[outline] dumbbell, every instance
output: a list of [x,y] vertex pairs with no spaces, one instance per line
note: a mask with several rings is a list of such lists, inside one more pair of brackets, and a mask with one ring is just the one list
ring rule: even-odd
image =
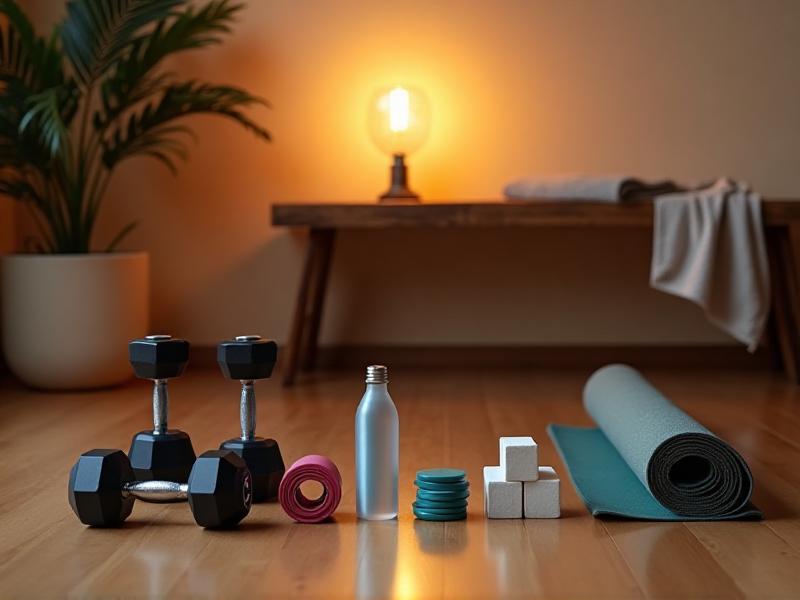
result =
[[149,502],[169,502],[187,499],[197,525],[207,528],[224,528],[236,526],[249,512],[252,500],[252,478],[244,461],[235,453],[222,450],[206,451],[195,461],[187,483],[163,481],[136,481],[129,458],[120,450],[96,449],[82,454],[70,472],[68,494],[70,506],[83,524],[98,527],[120,526],[131,513],[136,498]]
[[151,335],[129,342],[129,360],[138,378],[153,380],[153,429],[134,434],[128,454],[135,477],[138,481],[165,480],[186,483],[196,457],[190,438],[184,431],[168,428],[168,400],[167,381],[182,374],[189,359],[189,342],[167,335]]
[[225,377],[240,381],[242,385],[240,401],[240,416],[241,436],[223,442],[219,448],[233,451],[243,458],[251,472],[253,480],[253,502],[262,502],[276,497],[281,479],[285,471],[285,467],[278,444],[274,439],[266,439],[255,436],[256,418],[256,409],[254,381],[271,377],[277,357],[277,343],[271,340],[266,340],[257,335],[237,336],[234,340],[222,342],[218,345],[217,358],[220,367]]

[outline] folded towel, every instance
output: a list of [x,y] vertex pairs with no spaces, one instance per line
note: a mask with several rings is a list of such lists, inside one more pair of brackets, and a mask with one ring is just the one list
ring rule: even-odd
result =
[[670,181],[645,182],[635,178],[624,176],[602,176],[557,175],[532,177],[512,182],[505,186],[504,193],[507,199],[518,200],[552,199],[583,200],[614,203],[619,201],[654,197],[658,195],[675,192],[681,189],[674,183]]
[[760,197],[748,189],[746,185],[726,179],[720,179],[711,186],[703,189],[659,196],[655,201],[654,234],[650,281],[653,288],[688,299],[703,307],[709,320],[754,351],[761,340],[770,308],[770,277],[761,214]]

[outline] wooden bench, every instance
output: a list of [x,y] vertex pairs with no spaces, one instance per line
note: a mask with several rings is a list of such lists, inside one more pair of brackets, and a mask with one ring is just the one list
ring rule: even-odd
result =
[[[299,369],[310,371],[315,368],[325,295],[337,231],[341,229],[449,228],[488,227],[653,227],[653,204],[649,201],[615,204],[580,201],[537,200],[522,202],[491,201],[487,202],[425,202],[417,204],[337,203],[310,203],[276,204],[272,208],[272,225],[308,229],[310,234],[292,322],[284,378],[285,385],[293,384]],[[768,199],[763,201],[762,210],[768,248],[773,292],[769,336],[788,378],[800,384],[800,296],[794,262],[792,241],[800,234],[800,200]]]

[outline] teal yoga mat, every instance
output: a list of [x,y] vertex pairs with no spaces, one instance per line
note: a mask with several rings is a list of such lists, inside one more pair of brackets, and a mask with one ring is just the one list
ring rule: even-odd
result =
[[703,520],[760,519],[763,514],[749,502],[753,488],[753,479],[748,465],[736,451],[673,404],[634,369],[625,365],[609,365],[595,372],[585,385],[583,394],[584,406],[597,424],[595,429],[551,424],[548,429],[579,495],[594,516],[614,516],[652,520]]

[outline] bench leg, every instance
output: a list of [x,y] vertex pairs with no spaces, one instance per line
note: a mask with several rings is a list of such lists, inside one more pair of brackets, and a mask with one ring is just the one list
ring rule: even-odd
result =
[[782,355],[778,329],[775,318],[775,311],[771,308],[764,334],[763,345],[766,349],[771,369],[775,371],[783,371]]
[[795,384],[800,384],[800,298],[790,229],[786,227],[769,227],[766,232],[772,287],[772,311],[783,368],[788,378]]
[[316,366],[319,336],[326,292],[333,253],[335,238],[335,230],[330,229],[312,231],[312,235],[318,236],[319,252],[312,281],[313,286],[311,291],[310,306],[307,323],[305,340],[302,341],[301,358],[302,356],[301,369],[305,371],[313,371]]
[[[316,355],[316,347],[324,301],[324,296],[330,265],[335,231],[330,229],[311,229],[299,288],[297,295],[287,351],[288,357],[283,375],[283,385],[291,386],[295,381],[298,370],[301,365],[312,365]],[[313,353],[312,362],[308,361],[308,352]]]

